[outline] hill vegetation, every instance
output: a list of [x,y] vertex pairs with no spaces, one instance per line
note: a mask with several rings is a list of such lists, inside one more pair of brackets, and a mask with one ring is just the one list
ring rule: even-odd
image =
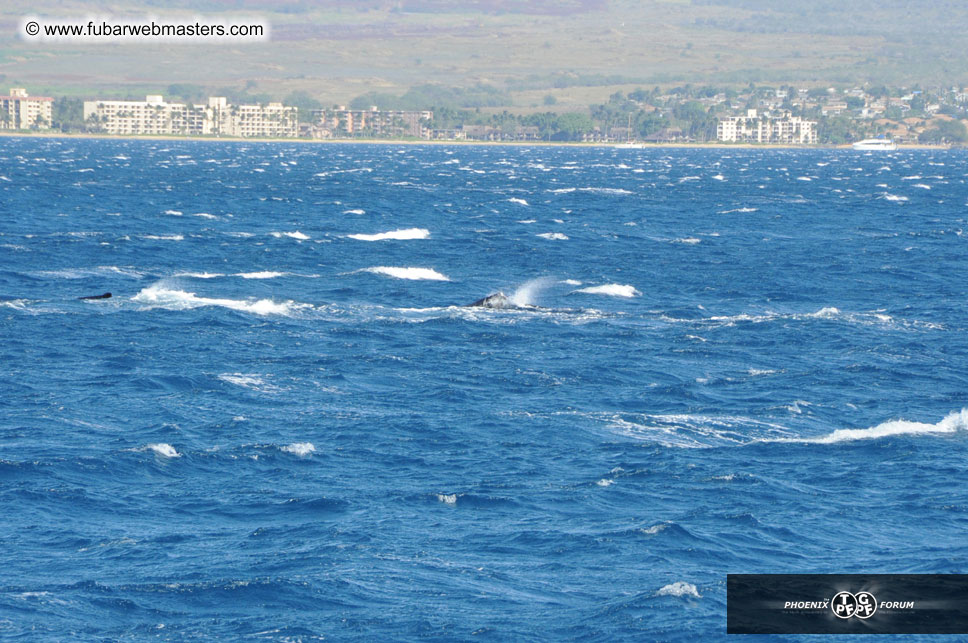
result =
[[370,105],[416,109],[432,107],[565,114],[606,100],[614,92],[688,84],[745,87],[748,83],[824,87],[834,84],[940,87],[968,85],[968,4],[953,0],[807,0],[789,3],[760,0],[115,0],[110,7],[113,15],[216,19],[249,15],[271,24],[270,42],[233,44],[161,43],[115,44],[26,42],[17,36],[17,24],[26,14],[77,19],[88,15],[91,5],[38,0],[5,4],[0,9],[0,78],[8,86],[26,86],[31,93],[60,96],[133,98],[166,91],[188,101],[211,95],[281,100],[296,95],[304,103]]

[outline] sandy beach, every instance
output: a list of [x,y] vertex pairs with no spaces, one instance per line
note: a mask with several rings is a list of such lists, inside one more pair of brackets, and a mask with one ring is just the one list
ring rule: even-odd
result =
[[[477,146],[507,146],[526,147],[543,146],[566,147],[617,147],[617,143],[542,141],[488,141],[346,138],[317,139],[303,138],[272,138],[210,137],[167,135],[119,135],[92,133],[34,132],[0,131],[0,136],[7,137],[125,140],[190,141],[270,143],[341,144]],[[706,143],[685,142],[681,143],[642,143],[643,147],[630,149],[668,149],[672,148],[695,149],[851,149],[851,145],[801,145],[710,142]],[[899,144],[898,149],[950,149],[950,146],[923,144]]]

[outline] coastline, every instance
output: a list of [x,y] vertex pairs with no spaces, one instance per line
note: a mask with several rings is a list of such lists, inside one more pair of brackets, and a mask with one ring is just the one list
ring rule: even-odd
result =
[[[70,133],[46,131],[41,132],[0,131],[0,137],[13,138],[21,137],[26,138],[84,139],[115,140],[194,141],[261,143],[341,144],[400,145],[476,146],[547,147],[608,148],[614,148],[618,143],[551,141],[482,141],[448,140],[384,139],[349,139],[345,138],[317,139],[301,138],[219,137],[177,135],[118,135],[95,133]],[[851,144],[835,145],[805,145],[770,143],[729,143],[719,142],[697,143],[671,143],[642,143],[643,147],[630,149],[742,149],[837,150],[851,150]],[[955,149],[948,145],[926,144],[898,144],[898,150],[942,150]]]

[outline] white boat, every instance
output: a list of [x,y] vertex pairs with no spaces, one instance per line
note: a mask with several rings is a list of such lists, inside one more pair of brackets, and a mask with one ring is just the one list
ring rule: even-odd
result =
[[852,149],[860,151],[874,151],[878,150],[887,151],[893,151],[899,149],[892,139],[876,138],[878,139],[866,139],[852,144]]
[[627,141],[624,143],[615,144],[613,148],[620,149],[642,149],[646,147],[645,144],[633,141],[631,137],[631,125],[632,115],[630,112],[627,133]]

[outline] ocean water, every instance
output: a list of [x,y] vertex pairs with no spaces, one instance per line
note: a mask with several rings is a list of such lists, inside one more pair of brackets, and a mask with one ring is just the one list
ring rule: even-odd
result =
[[[599,148],[329,145],[3,138],[0,142],[0,636],[6,640],[712,640],[725,639],[726,573],[959,573],[968,571],[968,155],[959,151],[620,150]],[[502,290],[518,307],[486,310],[465,304]],[[111,299],[78,300],[108,291]]]

